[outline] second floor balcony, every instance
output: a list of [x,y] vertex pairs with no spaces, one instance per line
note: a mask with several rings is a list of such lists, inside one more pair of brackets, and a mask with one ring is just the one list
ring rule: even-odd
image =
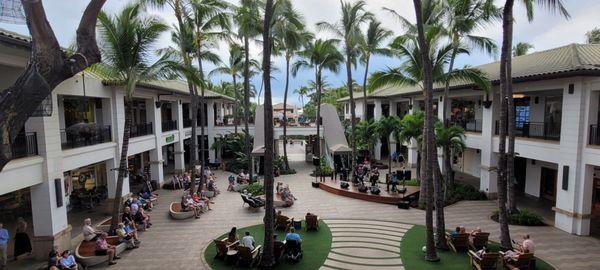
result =
[[[556,141],[560,140],[561,129],[561,125],[558,123],[534,122],[522,122],[517,124],[515,131],[515,136],[520,137],[539,139]],[[495,128],[495,134],[499,136],[499,121],[496,121]]]
[[22,132],[17,135],[12,144],[9,145],[5,145],[6,149],[10,149],[10,153],[11,159],[15,159],[27,157],[34,156],[38,155],[37,140],[37,136],[35,132]]
[[81,124],[76,124],[66,129],[63,129],[60,131],[62,150],[94,145],[113,141],[112,138],[111,125],[104,126],[96,124],[80,123]]
[[134,124],[131,126],[130,133],[130,138],[144,136],[153,134],[153,127],[152,123],[143,123],[141,124]]
[[454,124],[459,126],[463,128],[465,131],[470,132],[481,133],[482,131],[482,120],[480,119],[473,119],[471,120],[463,120],[465,121],[457,120],[449,120],[451,124]]
[[600,145],[600,132],[599,127],[600,125],[596,124],[594,125],[590,125],[588,141],[589,146],[590,145]]
[[174,130],[178,129],[177,120],[169,120],[171,121],[166,121],[162,122],[162,132],[165,132]]

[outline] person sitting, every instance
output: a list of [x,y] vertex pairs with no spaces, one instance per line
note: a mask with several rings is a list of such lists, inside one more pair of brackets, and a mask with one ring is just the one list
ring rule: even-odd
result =
[[227,238],[227,242],[228,244],[229,245],[239,240],[239,238],[237,234],[237,229],[236,227],[232,227],[232,228],[228,234]]
[[131,208],[129,207],[125,207],[123,212],[122,215],[121,220],[126,223],[130,225],[128,226],[131,226],[133,230],[135,230],[137,229],[136,225],[134,221],[134,217],[132,213],[131,212]]
[[519,252],[524,253],[529,253],[534,254],[535,250],[535,246],[533,240],[531,239],[529,234],[525,234],[523,237],[523,239],[522,243],[517,246],[519,246],[518,248]]
[[479,262],[487,252],[489,252],[488,248],[487,247],[483,247],[483,248],[479,250],[476,253],[475,251],[475,255],[474,259]]
[[277,234],[273,234],[274,250],[275,259],[278,260],[278,258],[280,258],[283,251],[284,251],[284,247],[285,245],[282,241],[278,240],[278,236]]
[[132,235],[133,238],[136,243],[140,243],[141,242],[138,237],[136,229],[133,226],[132,228],[132,224],[131,220],[123,220],[124,227],[125,233]]
[[286,236],[285,239],[286,243],[285,244],[285,252],[288,256],[288,260],[297,261],[301,258],[302,254],[302,248],[301,246],[302,240],[299,234],[295,233],[295,229],[291,226],[290,231]]
[[289,233],[286,234],[285,240],[288,241],[297,241],[299,243],[303,242],[300,236],[300,235],[295,232],[295,228],[294,227],[290,227],[290,229]]
[[114,260],[120,259],[120,257],[116,255],[116,246],[115,246],[108,244],[107,240],[105,239],[109,236],[105,233],[102,233],[98,238],[96,241],[96,246],[95,255],[98,256],[103,256],[107,255],[109,260],[108,259],[108,264],[111,265],[117,264]]
[[59,249],[58,245],[53,245],[53,247],[49,254],[48,269],[49,270],[59,270],[62,266],[60,265],[61,253]]
[[146,231],[150,227],[149,218],[144,212],[143,208],[140,208],[137,212],[133,217],[136,224],[140,225],[139,229],[142,231]]
[[376,186],[379,179],[379,173],[377,169],[374,169],[371,174],[370,179],[369,179],[371,183],[371,186]]
[[190,195],[186,195],[188,196],[182,196],[181,207],[182,211],[185,212],[193,211],[195,215],[195,218],[199,218],[201,213],[199,208],[198,208]]
[[280,195],[281,199],[284,203],[284,207],[288,207],[293,205],[295,197],[293,196],[289,190],[290,189],[286,187],[281,190]]
[[396,172],[392,172],[391,179],[390,178],[390,183],[392,187],[391,191],[393,192],[397,192],[398,191],[397,187],[398,183],[398,176]]
[[250,232],[246,231],[244,236],[241,241],[242,246],[247,247],[251,250],[254,250],[255,245],[255,241],[253,237],[253,236],[250,235]]
[[212,210],[210,207],[210,200],[204,196],[204,191],[202,191],[201,194],[203,196],[201,196],[196,193],[192,197],[194,202],[199,209],[204,212],[204,211],[208,210]]
[[126,232],[124,223],[119,223],[116,232],[119,237],[120,241],[128,243],[127,244],[127,248],[130,249],[134,249],[139,247],[136,244],[136,240],[131,233]]
[[209,192],[213,192],[214,196],[218,195],[220,192],[218,188],[217,188],[215,183],[214,178],[215,177],[211,176],[209,177],[208,178],[207,189]]
[[83,233],[84,241],[92,241],[96,240],[99,235],[103,233],[102,231],[98,230],[97,230],[92,226],[92,222],[90,218],[86,218],[85,220],[84,218]]
[[475,236],[477,234],[482,232],[481,228],[480,227],[476,227],[475,229],[470,232],[470,236]]
[[71,254],[69,250],[66,250],[62,252],[61,257],[59,260],[60,265],[63,269],[76,270],[78,269],[78,266],[76,262],[75,257]]
[[276,194],[280,194],[284,187],[283,188],[283,183],[281,182],[277,182],[276,188],[275,191],[276,189]]
[[190,173],[186,173],[188,174],[184,174],[182,181],[184,188],[184,190],[188,190],[190,188],[191,182],[190,177],[191,179]]
[[228,186],[227,190],[230,191],[235,191],[235,184],[236,180],[235,176],[231,175],[228,178],[229,185]]
[[173,187],[173,189],[178,189],[182,188],[182,184],[180,179],[180,175],[176,174],[174,174],[171,182]]
[[452,240],[455,240],[457,235],[460,233],[461,229],[461,227],[459,226],[457,226],[454,231],[451,232],[450,236]]

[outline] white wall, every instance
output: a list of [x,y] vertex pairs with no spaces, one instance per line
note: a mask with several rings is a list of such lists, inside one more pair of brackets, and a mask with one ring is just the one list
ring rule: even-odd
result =
[[[535,161],[535,164],[532,164],[532,159],[527,159],[525,191],[526,194],[538,197],[540,196],[541,174],[541,168],[543,167],[553,169],[558,169],[558,164],[541,161]],[[557,185],[559,183],[557,180]]]

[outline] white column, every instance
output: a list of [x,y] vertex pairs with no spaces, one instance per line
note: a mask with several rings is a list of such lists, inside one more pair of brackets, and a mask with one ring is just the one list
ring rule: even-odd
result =
[[180,99],[177,103],[172,103],[174,119],[177,120],[178,129],[179,135],[179,141],[174,144],[174,158],[175,162],[174,167],[176,172],[181,172],[185,171],[185,160],[184,141],[185,135],[183,121],[184,123],[183,114],[183,110],[181,101]]
[[[436,98],[437,102],[437,108],[438,114],[437,116],[440,121],[444,121],[444,112],[446,109],[444,105],[443,96],[440,96]],[[441,171],[444,171],[444,165],[443,148],[439,147],[437,148],[438,162]]]
[[[204,134],[208,136],[208,145],[205,145],[206,149],[210,149],[215,140],[215,133],[213,132],[215,123],[214,107],[215,101],[213,100],[207,100],[206,105],[207,103],[207,127]],[[213,150],[209,150],[209,158],[208,162],[214,162],[216,158],[215,155],[215,151]]]
[[153,123],[153,131],[155,135],[155,143],[156,147],[150,151],[150,168],[151,180],[156,180],[159,184],[160,187],[163,182],[163,161],[162,148],[163,142],[162,138],[161,109],[156,107],[155,103],[158,99],[154,98],[152,99],[147,99],[146,102],[147,115],[147,119]]
[[481,162],[480,185],[480,189],[488,194],[489,197],[493,198],[497,196],[497,176],[496,169],[497,171],[498,154],[494,150],[494,144],[493,144],[495,132],[495,124],[499,109],[499,96],[490,95],[489,100],[491,103],[487,109],[485,102],[482,102],[482,125],[481,148]]
[[[58,106],[54,105],[52,109],[52,116],[46,117],[32,117],[28,119],[26,130],[36,132],[37,140],[38,152],[40,156],[44,157],[43,170],[44,181],[40,184],[30,187],[34,237],[32,238],[33,250],[36,259],[47,259],[47,254],[51,249],[53,244],[57,244],[61,248],[71,248],[71,227],[67,222],[67,215],[66,204],[63,200],[63,205],[58,207],[55,188],[55,178],[60,180],[61,193],[64,197],[64,183],[62,167],[62,151],[59,126],[59,121]],[[52,92],[52,104],[58,104],[56,94]]]
[[[418,156],[417,142],[415,139],[411,139],[411,140],[407,148],[408,148],[408,153],[407,162],[410,168],[411,167],[416,167]],[[413,106],[409,108],[409,113],[411,114],[417,111],[420,111],[419,103],[416,99],[412,98],[410,102]]]
[[581,80],[572,82],[573,93],[569,93],[569,83],[563,86],[562,118],[561,123],[560,152],[561,157],[558,165],[557,194],[555,212],[555,226],[567,232],[580,235],[585,234],[589,234],[590,221],[589,216],[591,209],[583,206],[592,200],[584,202],[586,185],[585,187],[586,178],[590,178],[593,172],[590,168],[586,169],[585,165],[581,161],[582,149],[581,145],[586,145],[586,141],[587,136],[584,132],[586,129],[585,112],[590,92],[586,90]]
[[[375,106],[374,107],[374,120],[377,121],[381,119],[382,117],[382,100],[378,99],[375,99],[374,102]],[[378,141],[374,148],[374,156],[376,160],[381,160],[381,149],[382,145],[380,141]]]
[[[106,161],[107,172],[107,185],[109,202],[107,205],[107,211],[112,211],[111,206],[112,202],[115,198],[116,187],[118,175],[118,168],[120,161],[124,133],[125,119],[124,92],[121,88],[113,87],[112,98],[109,100],[103,101],[103,111],[104,119],[111,119],[111,127],[113,139],[117,144],[114,157]],[[123,183],[121,198],[129,193],[129,183],[128,174],[126,174]]]
[[[392,116],[398,116],[397,114],[397,110],[398,104],[396,101],[390,100],[389,105],[390,111],[389,115]],[[390,158],[393,152],[396,151],[396,147],[397,143],[392,133],[390,136],[389,140],[390,142],[390,148],[389,150]]]

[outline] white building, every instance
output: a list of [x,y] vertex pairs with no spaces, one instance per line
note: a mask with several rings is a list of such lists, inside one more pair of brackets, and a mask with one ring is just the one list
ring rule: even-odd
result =
[[[124,124],[124,93],[121,87],[111,85],[89,72],[83,72],[61,83],[44,102],[45,116],[33,116],[29,118],[21,134],[12,146],[13,158],[0,173],[0,218],[6,222],[18,216],[32,217],[34,233],[33,241],[36,258],[46,259],[53,242],[64,248],[70,248],[72,226],[82,226],[79,220],[74,224],[68,224],[67,216],[74,207],[93,203],[94,199],[85,197],[86,192],[95,188],[108,196],[106,205],[110,206],[114,197]],[[144,169],[149,172],[152,180],[162,185],[165,175],[184,170],[186,163],[189,167],[189,142],[192,122],[187,84],[179,81],[138,84],[135,92],[133,124],[128,154],[128,163],[133,176]],[[5,89],[15,81],[26,65],[29,55],[28,38],[11,32],[0,31],[0,88]],[[233,129],[220,123],[216,128],[217,120],[233,114],[233,99],[206,90],[206,141],[208,150],[216,137]],[[138,184],[134,179],[125,179],[123,194],[138,190],[132,186]],[[209,162],[216,162],[215,151],[206,151]]]
[[[600,122],[600,45],[588,45],[573,44],[514,58],[512,70],[514,84],[517,136],[515,144],[516,159],[515,164],[517,185],[519,192],[538,199],[554,211],[554,222],[556,227],[576,235],[589,235],[593,223],[598,227],[600,212],[600,134],[598,127]],[[443,88],[436,88],[435,107],[441,119],[443,110],[448,111],[452,121],[463,126],[467,132],[466,138],[467,150],[460,156],[453,159],[454,170],[479,178],[479,188],[492,196],[497,193],[496,172],[498,152],[497,120],[499,116],[499,62],[479,66],[493,80],[493,90],[489,95],[470,84],[452,84],[448,108],[443,108],[442,97]],[[367,117],[376,119],[389,115],[402,116],[422,107],[423,97],[419,89],[410,87],[400,88],[392,87],[378,90],[369,95],[367,111]],[[385,159],[393,150],[404,152],[411,164],[416,164],[416,149],[414,143],[404,146],[391,142],[392,151],[388,150],[386,137],[376,148],[376,158]],[[362,99],[356,99],[357,118],[363,115]],[[345,117],[350,118],[349,101],[346,98]]]

